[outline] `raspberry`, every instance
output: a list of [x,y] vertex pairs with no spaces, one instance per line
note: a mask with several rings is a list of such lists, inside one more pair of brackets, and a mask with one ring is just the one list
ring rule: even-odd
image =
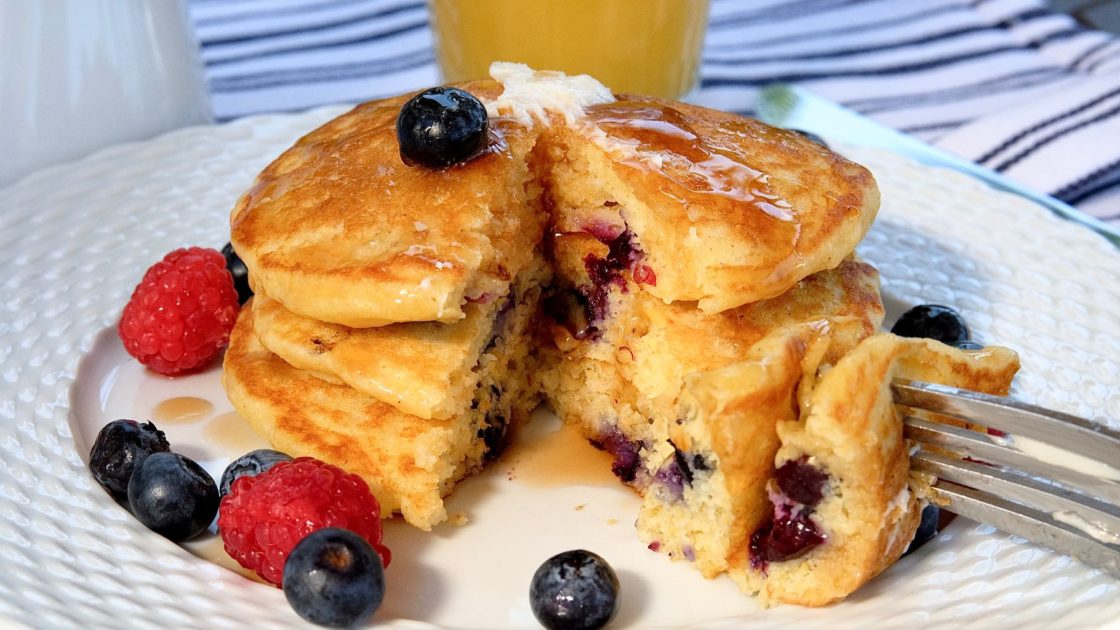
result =
[[218,524],[226,551],[244,567],[254,571],[268,582],[281,586],[285,561],[296,544],[311,532],[328,527],[347,529],[367,540],[380,556],[384,566],[388,566],[391,556],[389,549],[383,546],[379,504],[360,477],[313,458],[302,457],[288,462],[281,462],[259,475],[239,477],[220,504]]
[[119,335],[127,351],[142,364],[161,374],[175,375],[203,367],[215,358],[227,344],[238,313],[238,296],[221,252],[211,249],[192,247],[171,252],[147,271],[125,308],[118,329]]

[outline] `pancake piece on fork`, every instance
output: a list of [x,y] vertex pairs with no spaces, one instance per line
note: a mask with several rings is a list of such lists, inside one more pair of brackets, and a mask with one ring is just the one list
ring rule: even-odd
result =
[[747,539],[739,540],[729,575],[747,592],[758,593],[764,604],[777,602],[819,607],[842,599],[886,569],[904,553],[918,527],[929,481],[909,472],[909,445],[903,435],[903,420],[891,393],[891,380],[899,378],[939,384],[997,395],[1006,395],[1020,363],[1017,354],[1001,346],[965,351],[928,339],[911,339],[883,333],[868,338],[833,364],[824,362],[817,375],[801,382],[799,417],[780,421],[777,428],[781,444],[775,459],[775,472],[768,483],[769,513]]

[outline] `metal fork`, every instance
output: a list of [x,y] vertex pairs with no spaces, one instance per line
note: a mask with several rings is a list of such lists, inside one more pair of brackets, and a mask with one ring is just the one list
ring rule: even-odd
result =
[[[1073,557],[1120,578],[1120,432],[1090,421],[1006,398],[938,385],[898,379],[892,383],[894,399],[905,414],[905,436],[920,447],[911,457],[911,469],[937,476],[931,499],[953,513],[995,526],[1002,530]],[[918,417],[909,410],[925,410],[996,430],[983,433],[941,422],[934,417]]]

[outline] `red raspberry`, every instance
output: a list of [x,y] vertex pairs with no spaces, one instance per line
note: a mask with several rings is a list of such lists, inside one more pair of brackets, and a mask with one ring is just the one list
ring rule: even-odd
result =
[[284,562],[296,544],[311,532],[328,527],[348,529],[368,541],[379,554],[384,566],[388,566],[391,556],[389,549],[383,546],[379,504],[360,477],[313,458],[302,457],[291,461],[278,463],[264,473],[237,478],[220,504],[218,523],[226,551],[244,567],[253,570],[268,582],[281,586]]
[[173,251],[147,271],[125,308],[118,329],[119,335],[127,351],[144,365],[161,374],[174,375],[201,368],[214,359],[227,344],[238,313],[239,306],[237,294],[221,253],[212,249],[193,247]]

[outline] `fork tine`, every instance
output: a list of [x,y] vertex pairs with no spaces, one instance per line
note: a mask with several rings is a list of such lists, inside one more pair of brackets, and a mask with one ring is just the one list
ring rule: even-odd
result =
[[[1120,461],[1120,433],[1099,424],[1074,416],[1023,403],[1006,397],[1000,397],[939,385],[897,379],[892,384],[895,402],[910,407],[924,409],[997,429],[1016,437],[1025,437],[1087,457],[1111,467]],[[1120,478],[1120,471],[1116,471],[1115,477]]]
[[904,419],[906,437],[923,443],[937,446],[960,455],[1017,469],[1035,476],[1048,478],[1073,490],[1098,497],[1120,506],[1120,485],[1110,480],[1086,474],[1073,469],[1047,463],[996,442],[986,435],[973,431],[907,415]]
[[912,469],[932,473],[940,480],[950,481],[1036,507],[1051,514],[1062,512],[1072,513],[1106,531],[1120,532],[1120,508],[1067,490],[1059,486],[1039,482],[1024,475],[1011,473],[996,467],[948,457],[933,452],[920,452],[910,458]]
[[1060,553],[1072,556],[1086,564],[1100,569],[1114,576],[1120,577],[1120,545],[1106,543],[1090,537],[1075,527],[1055,520],[1052,516],[1029,507],[1010,502],[995,495],[942,480],[931,489],[935,502],[947,502],[946,508],[959,515],[994,526],[1003,531],[1051,548]]

